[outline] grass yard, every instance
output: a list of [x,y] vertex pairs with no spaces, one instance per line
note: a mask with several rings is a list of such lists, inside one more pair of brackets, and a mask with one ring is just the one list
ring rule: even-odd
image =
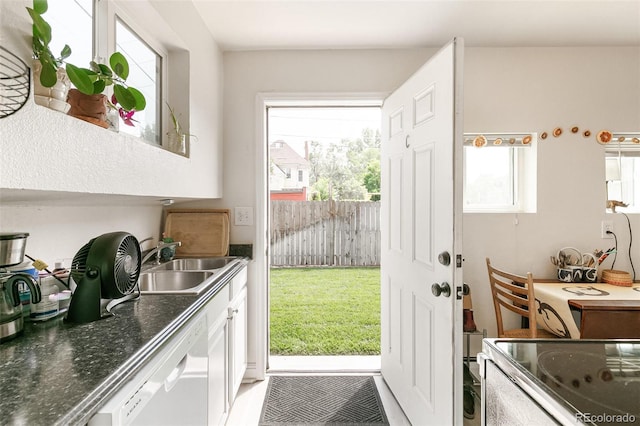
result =
[[354,268],[271,268],[270,301],[270,350],[272,355],[380,355],[380,268]]

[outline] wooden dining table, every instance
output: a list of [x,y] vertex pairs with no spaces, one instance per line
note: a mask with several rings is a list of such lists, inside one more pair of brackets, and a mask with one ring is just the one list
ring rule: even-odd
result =
[[635,283],[630,287],[617,286],[604,283],[569,283],[557,281],[535,281],[534,286],[534,292],[536,301],[538,325],[560,337],[578,339],[631,338],[640,338],[640,283]]

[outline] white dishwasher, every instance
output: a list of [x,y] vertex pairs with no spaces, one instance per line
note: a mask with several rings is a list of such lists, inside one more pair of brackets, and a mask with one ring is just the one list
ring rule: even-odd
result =
[[171,425],[207,425],[207,385],[208,381],[207,330],[206,316],[202,314],[195,320],[191,320],[188,326],[170,340],[160,352],[129,382],[112,397],[89,421],[89,426],[124,425]]

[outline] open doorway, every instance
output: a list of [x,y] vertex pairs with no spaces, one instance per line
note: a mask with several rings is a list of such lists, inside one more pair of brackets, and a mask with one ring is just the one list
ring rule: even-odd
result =
[[305,105],[298,103],[267,107],[267,127],[269,240],[269,370],[379,370],[380,340],[380,205],[380,106],[357,106]]

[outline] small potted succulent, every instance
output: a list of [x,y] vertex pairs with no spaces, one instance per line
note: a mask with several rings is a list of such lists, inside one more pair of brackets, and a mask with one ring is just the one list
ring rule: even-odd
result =
[[58,56],[54,55],[49,46],[52,39],[51,27],[42,16],[48,9],[47,0],[33,0],[33,8],[26,8],[33,21],[33,36],[32,40],[34,83],[34,101],[38,104],[66,113],[69,108],[67,102],[67,95],[70,87],[70,83],[65,70],[62,66],[65,59],[71,55],[71,48],[66,44]]
[[167,144],[168,149],[173,152],[183,155],[186,155],[186,137],[189,136],[196,138],[195,136],[189,133],[185,132],[173,108],[167,103],[166,104],[169,110],[173,126],[173,129],[167,132],[168,139]]

